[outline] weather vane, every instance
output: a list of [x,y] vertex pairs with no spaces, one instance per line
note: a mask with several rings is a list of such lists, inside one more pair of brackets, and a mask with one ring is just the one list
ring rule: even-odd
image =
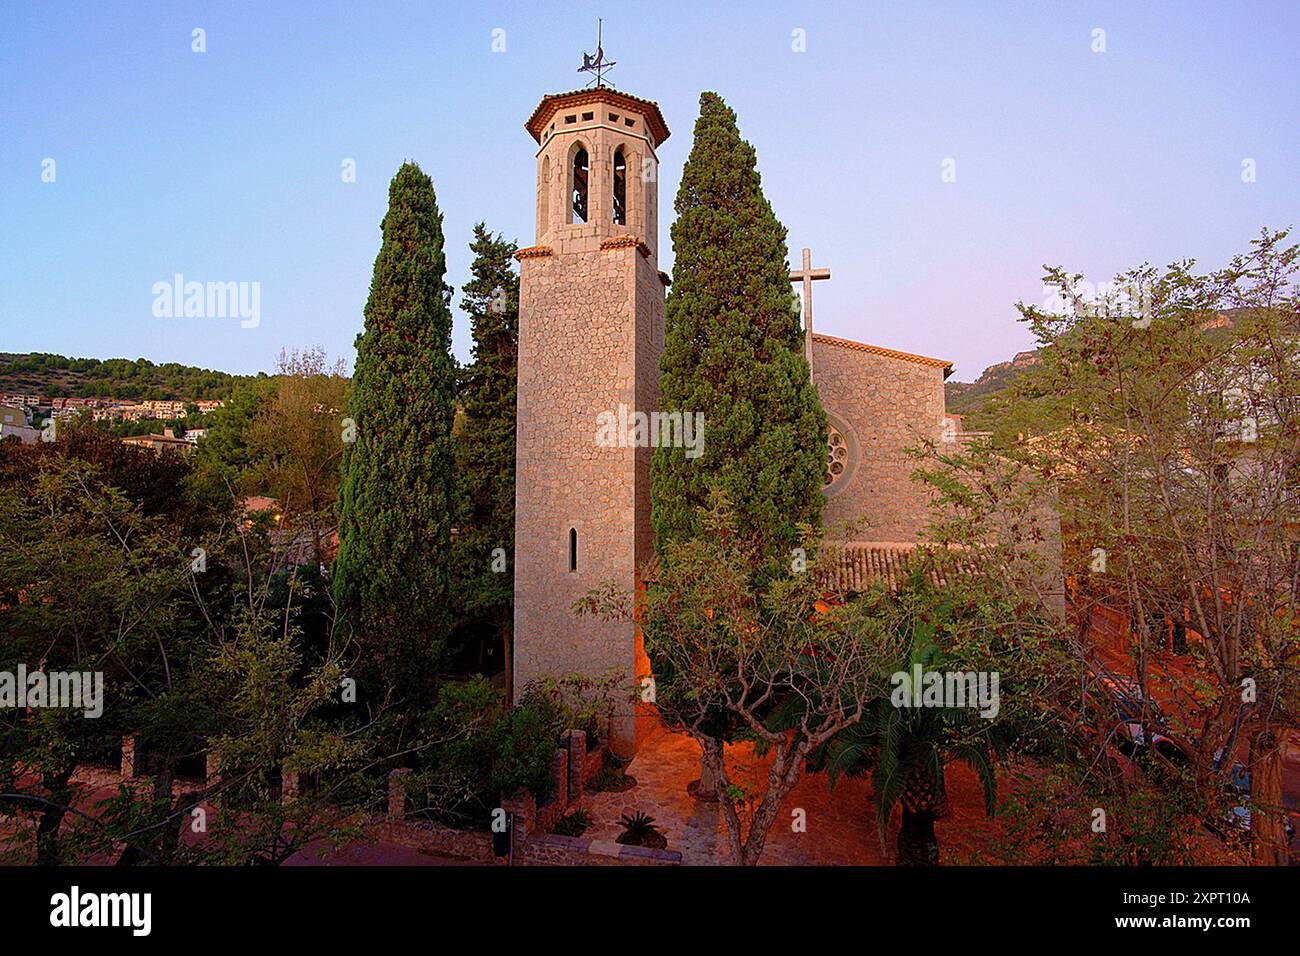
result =
[[598,41],[596,53],[594,57],[583,51],[583,66],[579,68],[578,72],[586,72],[594,74],[596,78],[595,83],[598,88],[604,86],[604,73],[617,64],[615,61],[605,61],[602,44],[603,21],[598,19]]

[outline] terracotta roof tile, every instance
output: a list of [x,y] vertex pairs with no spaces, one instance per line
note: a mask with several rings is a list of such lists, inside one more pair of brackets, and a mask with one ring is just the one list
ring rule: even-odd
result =
[[[917,546],[895,543],[854,542],[839,546],[830,564],[820,569],[819,580],[826,586],[843,593],[857,593],[865,590],[877,581],[883,582],[888,590],[897,591],[905,579],[912,561],[917,555]],[[930,583],[941,586],[947,582],[947,571],[965,569],[965,563],[956,555],[939,556],[931,551],[931,559],[921,564]]]
[[842,347],[890,358],[914,362],[932,367],[944,369],[944,379],[951,375],[953,368],[952,362],[945,360],[858,342],[814,332],[813,337],[814,342]]
[[513,256],[516,260],[521,260],[531,258],[545,257],[553,255],[553,251],[552,247],[544,245],[537,245],[517,250]]

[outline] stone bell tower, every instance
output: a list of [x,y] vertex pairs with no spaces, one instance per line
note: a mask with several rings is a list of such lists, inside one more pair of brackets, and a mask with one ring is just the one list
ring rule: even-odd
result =
[[[650,520],[650,449],[598,439],[600,416],[658,409],[659,362],[663,347],[666,276],[657,267],[657,148],[670,135],[657,104],[599,85],[591,89],[545,96],[524,126],[537,143],[536,244],[517,253],[520,269],[514,611],[514,685],[517,698],[528,681],[542,676],[581,673],[597,677],[613,672],[627,676],[629,685],[650,670],[633,624],[573,614],[573,603],[608,580],[629,594],[636,593],[639,568],[653,553]],[[638,719],[629,706],[610,730],[615,750],[629,755],[636,747]]]

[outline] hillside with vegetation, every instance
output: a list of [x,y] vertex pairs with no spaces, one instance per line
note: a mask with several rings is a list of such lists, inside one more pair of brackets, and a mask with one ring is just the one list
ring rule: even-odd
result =
[[[1011,360],[991,365],[973,382],[945,382],[945,401],[947,413],[963,415],[963,428],[968,431],[990,431],[1010,438],[1019,433],[1034,434],[1063,423],[1039,396],[1035,396],[1026,375],[1029,371],[1041,368],[1045,355],[1040,348],[1018,352]],[[1213,310],[1211,317],[1199,322],[1199,331],[1208,341],[1222,343],[1230,341],[1233,331],[1247,316],[1249,311],[1240,307]],[[1019,382],[1023,394],[1013,395],[1012,389]]]
[[264,372],[252,377],[173,363],[156,364],[145,359],[115,359],[73,358],[47,353],[0,353],[0,393],[26,393],[49,397],[107,397],[143,400],[170,400],[227,399],[239,382],[265,377]]
[[991,430],[995,421],[994,399],[1005,392],[1014,380],[1027,369],[1038,364],[1040,360],[1038,350],[1028,350],[1016,354],[1010,361],[997,363],[985,369],[975,382],[945,382],[945,406],[949,413],[964,415],[964,427],[968,430]]

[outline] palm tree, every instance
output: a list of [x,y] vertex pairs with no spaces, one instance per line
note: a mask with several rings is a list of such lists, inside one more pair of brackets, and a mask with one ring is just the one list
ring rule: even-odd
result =
[[[897,837],[897,863],[901,865],[937,865],[939,851],[934,822],[948,813],[944,768],[953,761],[965,761],[976,773],[982,785],[986,814],[993,815],[997,805],[996,770],[1023,729],[1015,719],[986,719],[976,708],[952,706],[900,706],[889,693],[871,701],[858,722],[847,727],[809,757],[808,770],[826,770],[832,790],[841,776],[872,778],[876,816],[882,843],[895,807],[901,805],[902,824]],[[930,582],[921,568],[914,565],[894,594],[878,589],[861,597],[882,624],[879,639],[898,649],[897,667],[882,686],[888,686],[898,674],[914,675],[919,665],[921,673],[962,668],[944,653],[953,635],[964,628],[967,611],[945,591]],[[770,722],[777,727],[797,718],[800,702],[796,695],[774,711]]]
[[1010,734],[994,721],[985,720],[973,709],[953,707],[897,707],[887,698],[880,698],[866,711],[859,722],[845,729],[828,743],[823,758],[832,790],[842,775],[857,777],[871,776],[877,822],[883,842],[895,805],[901,805],[901,825],[897,838],[897,864],[902,865],[937,865],[939,852],[934,822],[948,813],[945,779],[945,765],[959,759],[973,768],[982,784],[986,813],[992,815],[996,807],[996,766],[1005,756]]

